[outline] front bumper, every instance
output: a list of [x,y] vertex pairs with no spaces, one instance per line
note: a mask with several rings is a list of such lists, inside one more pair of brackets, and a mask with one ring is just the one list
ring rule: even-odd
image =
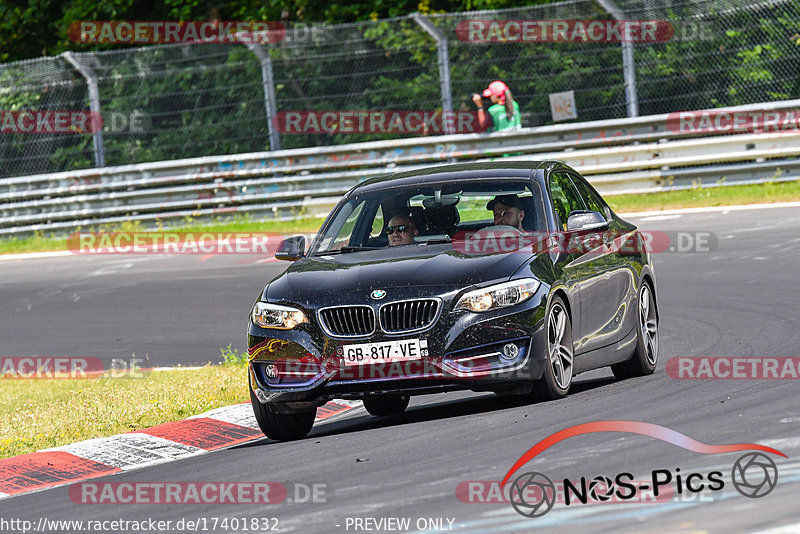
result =
[[[249,324],[248,334],[249,372],[250,387],[262,403],[296,403],[300,407],[320,405],[334,398],[362,398],[374,395],[415,395],[461,389],[476,391],[498,391],[526,385],[541,377],[544,367],[547,340],[544,325],[547,288],[540,288],[532,298],[517,306],[483,313],[449,312],[458,289],[443,297],[443,310],[435,324],[424,331],[407,334],[386,334],[379,331],[359,339],[346,339],[328,335],[315,321],[292,330],[268,330]],[[422,346],[427,345],[427,354],[416,360],[371,365],[345,366],[342,355],[344,346],[351,343],[371,343],[412,339],[421,339]],[[307,317],[316,317],[312,306],[305,309]]]

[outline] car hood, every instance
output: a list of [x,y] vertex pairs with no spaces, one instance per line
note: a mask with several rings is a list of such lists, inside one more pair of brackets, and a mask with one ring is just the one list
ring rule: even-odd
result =
[[510,253],[506,254],[470,255],[450,249],[443,252],[439,250],[426,253],[401,247],[323,257],[304,258],[296,262],[268,285],[266,297],[272,301],[296,301],[338,293],[415,286],[459,286],[464,287],[482,282],[507,279],[530,258],[530,254]]

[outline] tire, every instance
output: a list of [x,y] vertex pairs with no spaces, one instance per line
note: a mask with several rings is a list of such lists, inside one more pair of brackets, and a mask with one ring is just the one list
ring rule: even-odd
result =
[[363,400],[364,407],[369,414],[377,417],[382,416],[398,415],[404,412],[409,404],[410,396],[381,396],[379,397],[368,397]]
[[310,411],[298,413],[279,413],[271,403],[263,404],[256,398],[254,392],[250,389],[251,404],[257,421],[261,430],[268,438],[279,441],[290,441],[304,438],[310,431],[314,423],[316,415],[316,408]]
[[624,379],[652,374],[655,370],[658,358],[658,312],[652,288],[648,282],[643,282],[639,291],[637,302],[637,346],[631,359],[612,365],[611,368],[615,378]]
[[565,303],[561,297],[554,296],[546,315],[547,359],[543,375],[534,385],[533,393],[536,400],[555,400],[565,397],[569,391],[573,377],[574,348],[570,318]]

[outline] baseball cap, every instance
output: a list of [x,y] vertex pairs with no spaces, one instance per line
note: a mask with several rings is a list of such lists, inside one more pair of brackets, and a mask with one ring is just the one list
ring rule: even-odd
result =
[[491,83],[482,93],[483,97],[489,97],[493,95],[500,97],[505,97],[505,92],[509,87],[503,82],[498,80]]
[[498,195],[492,200],[488,202],[486,208],[492,211],[496,203],[499,203],[506,206],[510,207],[514,207],[524,209],[521,199],[516,195]]

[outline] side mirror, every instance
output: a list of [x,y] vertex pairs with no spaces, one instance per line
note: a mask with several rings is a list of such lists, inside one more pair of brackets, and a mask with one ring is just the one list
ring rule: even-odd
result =
[[275,254],[276,259],[281,260],[294,261],[303,257],[305,250],[305,236],[294,236],[284,240],[279,244]]
[[567,223],[567,232],[599,230],[608,228],[609,225],[605,218],[601,213],[593,211],[575,210],[569,215]]

